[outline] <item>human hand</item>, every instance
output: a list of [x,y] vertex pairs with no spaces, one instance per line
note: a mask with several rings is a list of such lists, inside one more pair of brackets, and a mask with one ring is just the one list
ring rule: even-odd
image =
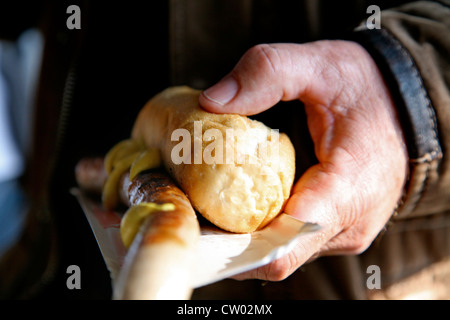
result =
[[265,266],[239,275],[237,279],[255,278],[273,281],[283,280],[308,260],[322,255],[357,254],[366,250],[390,218],[401,195],[406,177],[408,157],[393,101],[381,75],[370,55],[358,44],[345,41],[320,41],[306,44],[282,44],[258,45],[249,50],[230,73],[216,85],[204,91],[200,98],[201,106],[210,112],[252,115],[263,111],[282,101],[301,100],[305,106],[309,130],[313,140],[318,164],[309,168],[295,184],[284,211],[300,220],[318,223],[323,228],[316,233],[302,237],[289,254]]

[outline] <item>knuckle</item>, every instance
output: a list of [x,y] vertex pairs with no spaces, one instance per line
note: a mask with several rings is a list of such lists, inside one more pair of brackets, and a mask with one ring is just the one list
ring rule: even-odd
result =
[[288,255],[271,263],[264,268],[261,269],[262,274],[260,278],[270,281],[276,282],[281,281],[289,277],[296,268],[296,259],[292,254],[288,254]]
[[269,281],[276,282],[281,281],[285,279],[290,275],[282,269],[275,268],[269,267],[267,272],[265,273],[264,278],[268,280]]
[[278,49],[268,44],[258,44],[250,49],[247,53],[248,57],[252,62],[256,64],[257,67],[270,72],[274,73],[278,72],[280,60]]
[[336,236],[332,239],[322,248],[322,252],[323,252],[327,255],[331,252],[332,254],[353,255],[358,255],[362,253],[369,248],[372,243],[374,239],[371,235],[363,230],[354,230],[357,228],[350,228],[349,230],[343,231]]
[[357,255],[358,255],[364,252],[371,244],[373,240],[373,239],[366,236],[365,236],[357,238],[353,241],[352,245],[348,246],[347,250],[348,254]]

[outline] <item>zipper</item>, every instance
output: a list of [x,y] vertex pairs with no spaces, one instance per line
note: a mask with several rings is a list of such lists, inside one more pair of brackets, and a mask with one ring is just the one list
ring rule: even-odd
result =
[[[70,115],[73,107],[74,95],[77,77],[77,63],[72,63],[67,74],[63,91],[60,112],[58,119],[58,125],[56,129],[56,140],[55,144],[54,155],[50,160],[47,170],[49,176],[47,188],[51,189],[52,183],[53,175],[57,166],[62,150],[67,132]],[[52,216],[51,200],[48,192],[45,197],[44,207],[38,209],[38,220],[43,222],[44,225],[48,225],[51,232],[50,239],[50,245],[47,263],[43,272],[33,285],[29,288],[22,298],[26,299],[30,297],[38,296],[49,283],[54,279],[59,267],[58,242],[58,235],[53,231],[57,228]]]

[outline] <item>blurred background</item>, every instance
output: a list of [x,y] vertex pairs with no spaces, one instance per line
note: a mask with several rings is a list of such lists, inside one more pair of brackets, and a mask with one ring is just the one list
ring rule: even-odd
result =
[[[302,42],[343,37],[367,17],[366,9],[369,4],[377,4],[383,9],[401,1],[292,1],[240,0],[218,1],[209,0],[135,1],[6,1],[0,3],[0,258],[0,297],[13,298],[108,299],[112,296],[110,278],[86,219],[68,189],[74,185],[73,169],[76,163],[83,156],[102,155],[119,140],[128,137],[136,114],[148,99],[170,85],[188,85],[204,90],[229,72],[246,50],[256,44],[266,42]],[[294,136],[308,137],[302,109],[298,101],[277,106],[258,117],[269,125]],[[73,264],[81,268],[81,290],[68,290],[66,286],[66,267]],[[315,160],[310,142],[304,138],[299,142],[306,150],[298,160],[298,175]],[[66,11],[69,5],[78,5],[81,11],[81,29],[68,29],[66,23],[70,15]],[[277,116],[283,107],[283,117]]]

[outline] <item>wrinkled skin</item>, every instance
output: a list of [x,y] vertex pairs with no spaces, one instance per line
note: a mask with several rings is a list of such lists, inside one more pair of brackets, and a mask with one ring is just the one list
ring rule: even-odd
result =
[[277,281],[286,278],[305,262],[322,255],[357,254],[366,250],[391,217],[401,196],[406,177],[408,159],[403,136],[391,95],[373,59],[359,44],[345,41],[320,41],[306,44],[266,44],[253,47],[241,59],[233,70],[214,86],[204,91],[200,98],[200,104],[208,111],[219,113],[237,113],[245,115],[253,115],[268,109],[280,101],[301,100],[305,105],[309,130],[312,138],[319,163],[310,168],[295,184],[285,212],[299,219],[320,224],[323,228],[317,233],[301,238],[291,253],[263,267],[238,275],[236,279],[255,278],[272,281]]

